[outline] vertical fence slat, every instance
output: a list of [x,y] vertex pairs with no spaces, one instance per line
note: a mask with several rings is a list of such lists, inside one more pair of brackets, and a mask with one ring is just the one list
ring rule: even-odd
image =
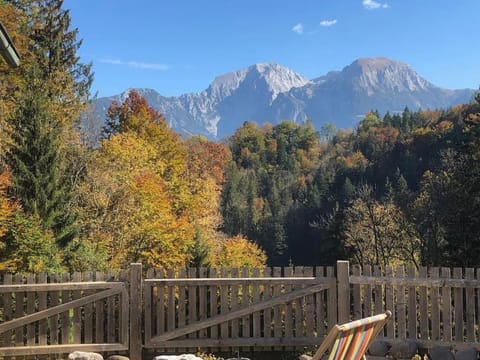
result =
[[[218,313],[218,305],[217,286],[209,286],[209,290],[210,310],[210,317],[215,317]],[[214,339],[218,339],[219,334],[218,331],[218,325],[215,325],[210,328],[210,338]],[[210,271],[209,275],[212,279],[213,278],[217,277],[217,273],[216,269],[212,268]],[[212,348],[212,352],[213,351],[217,350],[214,348]]]
[[[4,316],[4,320],[7,321],[12,320],[12,294],[10,293],[5,293],[3,294]],[[10,330],[5,332],[3,336],[4,340],[4,345],[7,346],[11,346],[12,344],[12,338],[13,332]],[[4,284],[7,285],[11,285],[12,283],[12,274],[8,273],[4,275]]]
[[[375,313],[380,313],[384,311],[385,310],[384,303],[383,286],[381,285],[375,285],[374,290],[374,305]],[[382,276],[382,272],[380,267],[378,266],[374,266],[373,272],[375,277],[380,277]],[[393,315],[394,309],[388,309],[388,310],[392,311],[392,315]]]
[[[249,338],[251,337],[250,328],[250,317],[251,316],[247,315],[243,317],[242,316],[241,322],[242,320],[242,337],[245,338]],[[250,289],[250,288],[247,282],[242,283],[242,307],[246,307],[249,305]],[[249,272],[248,268],[243,268],[242,271],[242,276],[243,278],[247,278],[249,276]]]
[[[192,285],[188,287],[188,315],[187,319],[189,325],[197,321],[198,321],[197,304],[197,285]],[[190,268],[188,271],[188,278],[196,278],[196,268]],[[198,338],[198,332],[194,332],[189,334],[189,338]]]
[[[387,322],[386,329],[387,333],[387,337],[391,338],[395,338],[396,309],[394,305],[394,287],[390,284],[385,284],[385,303],[387,309],[391,309],[392,313],[391,320]],[[385,271],[385,276],[389,277],[393,277],[393,270],[392,266],[386,266]]]
[[[261,311],[255,311],[253,314],[252,320],[253,330],[253,337],[257,339],[260,338],[261,333],[260,312]],[[252,300],[253,304],[258,303],[260,300],[260,287],[257,283],[253,285],[253,291]],[[257,267],[253,271],[253,277],[260,277],[260,271]],[[257,351],[260,349],[257,347],[253,349]]]
[[350,295],[349,272],[349,265],[348,261],[337,261],[337,287],[338,295],[337,293],[338,307],[338,319],[339,323],[345,323],[350,321]]
[[[268,339],[272,337],[272,308],[271,307],[264,309],[263,328],[263,337]],[[263,290],[263,300],[269,300],[272,298],[273,290],[272,286],[270,284],[266,283]],[[272,269],[268,267],[264,269],[263,276],[268,277],[272,277]],[[269,351],[272,349],[267,347],[266,346],[265,351]]]
[[[95,301],[95,339],[96,343],[102,343],[106,341],[105,332],[105,325],[104,306],[105,302],[103,298],[102,300]],[[96,272],[95,277],[95,281],[104,281],[104,273],[100,272]]]
[[[353,318],[354,320],[363,318],[362,317],[362,310],[361,289],[361,285],[359,284],[353,284],[352,287],[353,312]],[[356,264],[352,266],[352,274],[356,276],[360,276],[361,274],[361,266]]]
[[[279,339],[282,335],[282,314],[285,308],[284,305],[278,305],[274,307],[274,313],[273,315],[274,319],[273,324],[274,322],[274,337]],[[273,286],[273,297],[280,296],[282,289],[280,284]],[[281,277],[282,268],[278,267],[273,267],[273,277]],[[282,350],[282,347],[278,346],[273,349],[276,350]]]
[[[474,301],[475,295],[474,288],[468,285],[465,291],[466,297],[466,332],[467,330],[466,339],[469,342],[475,342],[475,300]],[[474,280],[474,268],[465,268],[465,278],[468,282],[468,280]]]
[[[420,303],[419,305],[420,323],[419,321],[420,329],[420,336],[422,340],[428,340],[430,337],[429,325],[428,296],[428,286],[421,286],[419,289],[419,299]],[[427,280],[427,267],[419,267],[419,278],[423,280]]]
[[[417,294],[415,286],[409,286],[408,289],[408,338],[413,339],[417,339]],[[416,271],[414,265],[410,265],[407,269],[407,274],[409,279],[413,279],[416,278]]]
[[[239,299],[240,295],[238,283],[234,283],[231,288],[231,310],[233,311],[239,308]],[[234,318],[231,322],[231,336],[234,340],[235,339],[239,337],[239,320]],[[239,276],[239,269],[237,268],[232,268],[231,271],[231,277],[234,278],[238,278]]]
[[[440,340],[440,303],[439,288],[436,286],[432,286],[430,289],[431,319],[432,329],[432,340]],[[430,269],[430,278],[435,280],[439,278],[439,268],[435,267]]]
[[[90,303],[85,305],[84,320],[84,342],[87,343],[92,343],[93,339],[93,305],[94,304]],[[91,281],[93,280],[93,276],[92,272],[85,272],[84,275],[84,281]],[[85,291],[85,295],[88,295],[93,294],[93,291]]]
[[[458,287],[454,289],[454,330],[455,341],[464,341],[464,325],[463,323],[464,313],[463,302],[464,304],[463,293],[464,289]],[[463,279],[463,272],[461,268],[455,267],[453,270],[453,279]]]
[[327,277],[332,279],[329,285],[328,294],[327,296],[328,300],[327,306],[328,328],[328,332],[337,322],[337,296],[336,281],[334,269],[333,267],[327,267]]
[[[26,314],[33,314],[36,310],[36,300],[34,291],[28,291],[26,297],[27,302],[26,305]],[[35,334],[36,333],[35,328],[35,323],[31,323],[27,325],[27,331],[26,336],[27,334],[26,344],[30,346],[34,345],[36,343]],[[36,284],[36,278],[34,274],[27,274],[27,284]]]
[[[201,285],[200,287],[199,285],[199,320],[201,321],[206,319],[208,311],[207,310],[207,294],[206,287],[205,285]],[[199,278],[203,278],[207,277],[207,268],[203,267],[199,269]],[[206,338],[207,336],[207,329],[201,329],[199,332],[199,338]]]
[[[284,334],[285,338],[293,338],[293,311],[292,302],[288,302],[285,307],[284,324]],[[291,267],[285,267],[284,270],[284,277],[293,277],[294,273],[294,269]],[[285,293],[290,293],[292,290],[292,285],[285,285]],[[286,346],[285,349],[287,352],[293,350],[293,348]]]
[[142,311],[142,263],[137,263],[135,264],[131,264],[130,271],[130,306],[129,304],[130,310],[129,315],[130,319],[129,350],[129,358],[133,360],[142,358],[142,321],[141,317]]
[[[81,320],[82,322],[81,312],[81,308],[77,307],[73,309],[73,343],[77,343],[77,344],[81,342],[81,333],[82,327]],[[78,282],[82,281],[82,277],[80,272],[75,272],[72,277],[72,281],[77,282]],[[72,294],[72,300],[80,299],[81,295],[81,291],[73,291]]]
[[[61,314],[61,338],[62,344],[67,344],[69,343],[70,331],[71,331],[70,326],[70,316],[68,311],[66,311]],[[66,290],[65,290],[61,292],[62,305],[70,301],[70,291]],[[69,282],[70,280],[70,274],[62,274],[62,282]]]
[[[166,323],[166,304],[165,291],[165,287],[163,284],[159,284],[156,288],[155,308],[156,312],[156,334],[159,335],[165,333]],[[163,269],[157,269],[155,272],[155,278],[164,279],[164,273]]]
[[[406,339],[406,308],[405,287],[402,285],[396,287],[396,291],[397,321],[397,330],[398,332],[397,337],[401,339]],[[396,277],[401,278],[405,278],[405,270],[403,266],[398,266],[396,269]]]
[[[443,286],[442,289],[442,303],[443,331],[443,340],[448,341],[452,341],[452,313],[451,290],[451,286]],[[451,277],[450,268],[443,267],[441,270],[441,277],[444,279],[450,279]]]
[[[25,292],[15,292],[15,309],[14,318],[21,318],[24,314],[24,300]],[[15,342],[16,346],[24,346],[24,327],[22,326],[15,329]],[[16,284],[23,284],[24,282],[23,276],[20,274],[16,274],[14,278]]]
[[[306,299],[304,319],[302,322],[305,326],[305,338],[312,338],[314,333],[314,294],[306,295]],[[306,267],[304,270],[304,276],[312,277],[314,276],[313,267]]]
[[[157,290],[157,288],[147,283],[145,283],[143,291],[144,295],[144,314],[145,312],[144,321],[144,326],[145,342],[147,345],[152,336],[152,328],[153,326],[157,327],[158,314],[154,308],[153,303],[153,295]],[[151,279],[155,277],[155,272],[153,268],[148,268],[146,274],[146,279]],[[154,332],[158,334],[158,330]],[[157,305],[156,301],[154,305]]]
[[[187,286],[183,285],[179,285],[176,289],[178,293],[178,301],[177,312],[178,316],[177,327],[178,328],[184,327],[186,323],[186,312]],[[180,269],[178,273],[178,279],[186,278],[186,269]],[[177,348],[177,351],[183,353],[188,350],[184,348]],[[179,339],[184,339],[188,337],[188,335],[180,337]]]
[[[372,303],[372,285],[368,284],[364,286],[364,303],[365,309],[364,316],[370,316],[373,314]],[[363,265],[363,269],[362,270],[364,275],[367,276],[371,276],[372,274],[370,265]]]
[[[303,336],[303,312],[302,310],[304,306],[304,298],[298,298],[294,301],[295,317],[295,328],[294,332],[295,338],[299,338]],[[296,277],[300,277],[304,276],[304,272],[305,268],[300,266],[299,267],[295,267],[294,272],[294,276]],[[302,287],[300,286],[295,288],[295,290],[297,290]]]
[[[220,294],[220,311],[222,315],[229,313],[229,285],[221,285]],[[229,337],[229,322],[222,322],[220,325],[220,337],[225,339]],[[221,275],[223,278],[227,278],[231,270],[227,268],[221,268]],[[222,350],[226,351],[230,348],[226,347],[223,347]]]
[[[323,338],[325,331],[325,325],[326,321],[325,316],[326,312],[325,311],[325,296],[328,291],[321,291],[316,293],[315,294],[315,328],[318,338]],[[318,265],[315,269],[315,276],[317,279],[324,278],[325,274],[325,268]]]

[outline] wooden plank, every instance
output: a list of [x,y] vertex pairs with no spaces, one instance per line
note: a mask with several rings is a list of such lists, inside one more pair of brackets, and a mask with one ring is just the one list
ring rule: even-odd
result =
[[[107,334],[107,342],[110,343],[116,342],[116,332],[117,326],[116,321],[116,313],[117,313],[116,309],[115,296],[111,296],[106,299],[107,309],[107,326],[106,330]],[[115,273],[112,271],[107,271],[107,279],[112,282],[115,281]]]
[[[242,284],[242,298],[241,307],[246,307],[250,305],[250,290],[251,292],[250,286],[248,282],[244,281]],[[247,315],[241,318],[242,326],[242,337],[245,338],[249,338],[251,337],[250,324],[250,314],[247,314]],[[244,279],[248,277],[249,273],[249,269],[247,268],[243,268],[242,271],[242,276]]]
[[[288,302],[285,307],[284,324],[284,338],[293,338],[293,312],[292,303]],[[288,277],[292,277],[294,270],[292,267],[284,267],[284,276]],[[293,289],[292,284],[285,283],[285,294],[291,293]],[[285,351],[293,351],[293,347],[285,347]]]
[[[236,310],[240,307],[239,303],[239,299],[241,295],[239,292],[239,284],[236,282],[234,282],[231,287],[231,310]],[[240,333],[239,324],[239,319],[233,319],[231,323],[231,337],[234,338],[238,338]],[[238,278],[240,274],[239,273],[239,269],[237,268],[232,268],[231,270],[231,274],[232,278]]]
[[[391,310],[392,313],[391,320],[387,322],[386,326],[385,326],[388,338],[395,338],[395,332],[396,314],[394,302],[394,289],[393,285],[389,284],[385,286],[385,305],[387,310]],[[392,266],[386,266],[385,273],[387,277],[393,277],[393,270]]]
[[398,286],[398,285],[409,286],[420,286],[437,287],[441,288],[445,286],[448,286],[452,288],[464,288],[467,286],[475,288],[480,288],[480,281],[476,280],[454,279],[429,279],[425,280],[417,278],[399,278],[392,276],[374,276],[370,277],[364,276],[356,276],[352,275],[350,278],[350,284],[357,284],[384,285],[388,284]]
[[[58,314],[46,318],[48,322],[50,328],[49,335],[49,342],[51,345],[55,345],[59,344],[59,318]],[[60,303],[59,298],[60,294],[58,290],[50,291],[49,294],[50,300],[47,307],[55,307]],[[57,274],[50,274],[50,283],[55,283],[59,281]]]
[[[261,336],[261,324],[260,311],[254,311],[256,312],[252,312],[252,317],[253,337],[256,338],[260,338]],[[253,286],[252,300],[252,304],[253,306],[261,301],[260,292],[260,287],[259,283],[255,283]],[[253,276],[259,278],[260,272],[259,268],[255,268],[254,270],[253,268]],[[254,347],[253,350],[255,351],[259,351],[261,347]]]
[[345,323],[350,321],[350,278],[349,261],[337,261],[337,287],[338,295],[337,293],[338,319],[339,323]]
[[[198,321],[197,302],[197,286],[191,284],[188,288],[188,310],[187,323],[190,324],[194,322]],[[188,277],[196,279],[197,278],[196,273],[196,268],[188,268]],[[198,338],[198,333],[192,333],[187,337],[192,338]]]
[[[205,285],[199,285],[199,321],[203,320],[207,318],[208,311],[207,304],[207,286]],[[199,277],[202,278],[206,278],[207,276],[207,268],[203,267],[199,269]],[[205,338],[208,336],[207,329],[201,329],[199,332],[199,338]]]
[[130,311],[129,315],[130,319],[129,348],[129,359],[142,359],[142,316],[141,318],[142,310],[142,263],[135,263],[130,265],[130,307],[129,305]]
[[[95,302],[95,343],[103,343],[106,341],[105,326],[105,303],[104,298]],[[105,276],[103,272],[96,272],[95,276],[95,280],[100,282],[104,280]]]
[[[217,286],[212,284],[209,288],[210,312],[210,318],[218,316],[218,305]],[[219,339],[219,333],[218,324],[213,324],[210,328],[210,338],[215,339]],[[209,276],[213,278],[217,278],[217,272],[215,268],[211,268],[209,272]],[[212,349],[213,352],[217,349]],[[203,320],[206,321],[207,319]]]
[[[81,338],[82,325],[81,312],[81,307],[77,307],[73,309],[73,343],[82,343]],[[81,282],[82,276],[80,272],[75,272],[72,277],[73,282]],[[79,299],[83,296],[80,290],[72,292],[72,299],[75,300]]]
[[[406,305],[405,288],[402,284],[396,287],[396,299],[397,321],[397,337],[401,339],[407,339],[406,328],[407,328],[406,323]],[[401,278],[405,278],[405,270],[402,264],[396,268],[396,276]]]
[[[383,288],[382,284],[375,284],[374,292],[375,300],[374,309],[375,307],[375,313],[378,314],[384,312],[385,310],[389,310],[393,312],[394,309],[386,309],[384,303],[384,297]],[[373,270],[374,274],[374,277],[382,277],[382,271],[380,267],[376,265]],[[355,277],[353,275],[350,279],[351,283],[353,278]]]
[[[360,319],[363,317],[362,314],[362,310],[361,289],[361,285],[359,284],[354,284],[352,287],[353,309],[353,319]],[[355,275],[360,276],[361,274],[361,266],[357,264],[352,266],[352,274]]]
[[[442,289],[442,308],[443,330],[443,340],[448,341],[452,341],[452,309],[451,292],[451,288],[446,284]],[[441,270],[441,275],[442,279],[450,279],[451,275],[450,268],[443,267]]]
[[[84,306],[84,343],[93,343],[93,330],[94,326],[93,321],[93,303],[89,303]],[[85,272],[83,275],[83,279],[87,282],[91,282],[93,279],[93,272]],[[86,295],[90,295],[94,293],[92,290],[85,290],[84,293]]]
[[[365,308],[364,315],[366,317],[371,316],[374,314],[372,306],[373,305],[372,296],[372,286],[369,284],[365,284],[363,288],[364,288],[364,310]],[[363,265],[363,275],[367,276],[371,276],[372,272],[371,266],[369,265]]]
[[61,354],[67,354],[75,351],[96,352],[105,352],[124,351],[129,349],[122,344],[106,344],[102,343],[100,344],[78,344],[56,345],[31,346],[19,347],[6,347],[1,349],[2,356],[34,356],[38,355]]
[[[16,292],[15,295],[15,310],[13,318],[20,318],[24,316],[24,298],[25,292]],[[5,330],[11,330],[15,329],[15,344],[18,346],[24,346],[24,329],[23,324],[18,326],[7,329]],[[16,274],[13,281],[17,284],[19,283],[23,284],[24,280],[22,274]],[[1,334],[4,331],[0,331]]]
[[[431,324],[432,328],[431,339],[435,341],[440,339],[440,304],[439,287],[430,287],[430,295],[431,317]],[[439,268],[435,267],[429,269],[429,274],[431,279],[436,280],[439,278]]]
[[[175,287],[172,285],[168,285],[168,302],[167,323],[167,331],[171,331],[175,329],[176,306],[175,293]],[[176,275],[175,274],[173,269],[169,269],[168,272],[167,276],[168,278],[172,278]]]
[[[420,323],[419,321],[420,329],[420,338],[423,340],[427,340],[430,338],[429,323],[428,298],[428,286],[419,286],[419,305]],[[427,278],[427,267],[419,267],[419,277],[423,279]]]
[[[8,293],[4,293],[2,298],[3,298],[4,321],[6,322],[12,320],[12,294]],[[7,347],[13,344],[12,339],[13,333],[12,331],[8,331],[3,334],[3,346]],[[12,274],[8,273],[4,275],[3,284],[11,285],[13,279]]]
[[[229,306],[229,287],[228,283],[226,283],[220,286],[220,314],[225,314],[230,311]],[[226,321],[220,324],[220,338],[229,338],[229,323]],[[230,269],[226,268],[221,268],[221,274],[222,278],[228,278],[229,272]],[[222,351],[228,351],[228,348],[223,348]]]
[[[283,304],[281,304],[273,307],[273,336],[276,338],[282,338],[282,314],[285,308]],[[282,291],[282,286],[278,284],[273,284],[272,297],[274,298],[281,295]],[[273,277],[281,277],[282,273],[281,267],[273,267]],[[278,346],[274,347],[275,352],[282,350],[282,346]]]
[[[180,285],[175,289],[178,293],[178,299],[177,314],[178,318],[177,325],[180,328],[185,326],[186,322],[186,293],[187,289],[185,285]],[[178,278],[182,279],[186,278],[186,273],[185,269],[180,269],[178,273]],[[183,353],[188,350],[184,348],[177,348],[177,352]]]
[[[156,296],[155,300],[156,306],[155,304],[156,312],[156,330],[155,334],[161,334],[165,332],[166,326],[166,311],[167,307],[165,295],[165,285],[161,284],[156,287]],[[164,278],[164,273],[163,269],[157,269],[155,276],[157,278]],[[150,286],[152,284],[146,284],[146,286]],[[150,341],[151,336],[148,340]]]
[[24,293],[28,291],[39,292],[47,292],[54,291],[71,290],[69,291],[78,290],[91,290],[108,289],[116,286],[121,287],[123,286],[117,283],[113,283],[110,281],[79,282],[75,282],[67,280],[67,282],[60,281],[62,282],[43,284],[25,284],[23,283],[7,285],[0,285],[0,293],[15,293],[20,292]]
[[336,280],[334,271],[334,267],[327,267],[327,277],[331,279],[328,289],[328,293],[327,297],[328,301],[327,307],[328,327],[329,331],[337,322],[338,317],[337,316],[337,297]]
[[[322,338],[325,334],[325,325],[327,321],[326,316],[325,305],[326,301],[325,300],[325,296],[329,291],[323,291],[315,294],[315,330],[317,334],[318,338]],[[323,278],[325,273],[325,268],[318,265],[315,269],[315,274],[317,278]]]
[[[304,336],[308,338],[309,337],[314,337],[315,316],[314,315],[314,293],[309,295],[305,296],[305,310],[304,315],[305,323]],[[304,267],[304,275],[308,275],[313,276],[313,267]]]
[[[65,307],[65,311],[60,314],[61,344],[70,344],[70,316],[69,311],[70,307]],[[69,290],[65,289],[61,292],[61,298],[62,306],[70,302],[70,296],[71,294]],[[62,274],[62,282],[65,283],[70,281],[70,274],[64,273],[66,274]]]
[[[146,284],[143,289],[144,309],[144,329],[145,343],[149,342],[152,336],[152,332],[158,335],[158,331],[154,331],[157,329],[152,329],[154,325],[157,326],[156,319],[158,315],[154,309],[153,303],[154,303],[153,299],[154,290],[152,285]],[[146,279],[155,277],[155,270],[152,268],[148,268],[146,274]]]
[[[464,289],[458,288],[454,288],[454,330],[455,341],[464,342],[464,325],[463,321],[464,313],[463,303],[464,303],[463,295]],[[453,270],[453,278],[459,279],[463,279],[463,273],[462,268],[455,267]]]
[[321,284],[296,290],[273,299],[265,300],[259,303],[239,309],[235,311],[231,311],[226,314],[221,314],[199,322],[175,330],[161,336],[158,336],[153,339],[156,343],[176,338],[200,329],[203,327],[207,327],[237,318],[248,314],[253,313],[278,304],[289,302],[293,300],[316,292],[325,290],[328,286]]
[[[304,337],[303,329],[304,331],[303,324],[304,317],[303,316],[303,312],[305,297],[296,298],[292,303],[294,307],[295,321],[294,337]],[[296,266],[294,269],[294,275],[300,277],[304,275],[305,268],[301,266]],[[297,289],[304,288],[305,284],[304,286],[299,286],[294,288]]]
[[[127,346],[129,345],[129,316],[130,306],[129,295],[125,285],[123,286],[122,291],[119,295],[120,296],[119,303],[120,308],[119,311],[119,342]],[[128,270],[122,270],[119,274],[118,280],[124,284],[128,284],[129,280],[130,274]]]
[[[409,286],[408,289],[408,332],[407,337],[411,339],[417,339],[417,295],[415,286]],[[407,270],[407,276],[412,278],[416,276],[416,271],[414,266],[410,265]]]
[[[239,278],[217,278],[219,277],[204,279],[200,278],[194,279],[183,278],[173,279],[169,278],[163,279],[144,279],[145,283],[157,285],[158,284],[183,286],[187,286],[192,284],[199,285],[213,285],[220,286],[225,284],[230,285],[236,283],[240,285],[244,283],[251,285],[268,283],[272,285],[278,284],[283,285],[287,284],[294,285],[314,285],[319,283],[327,283],[329,280],[314,278],[316,277],[304,277],[306,276],[298,277],[288,276],[280,278],[271,277],[267,278],[263,277],[249,277],[247,272],[247,276],[243,276]],[[367,277],[366,279],[367,283],[369,280]],[[362,283],[362,279],[358,280]]]
[[87,296],[83,297],[79,299],[75,300],[41,311],[31,314],[6,322],[0,324],[0,333],[3,333],[9,330],[26,325],[39,320],[45,317],[49,317],[55,314],[64,313],[73,308],[81,306],[93,301],[97,301],[99,299],[108,297],[119,293],[118,289],[109,289]]
[[[476,342],[475,329],[475,293],[473,288],[467,287],[465,291],[466,297],[466,341],[471,342]],[[465,268],[465,279],[470,280],[474,279],[474,268]]]
[[[36,299],[35,292],[29,290],[26,294],[26,314],[33,314],[36,310]],[[36,323],[31,323],[27,325],[26,334],[26,342],[27,346],[35,345],[36,341]],[[35,284],[36,280],[35,274],[27,274],[27,284]]]

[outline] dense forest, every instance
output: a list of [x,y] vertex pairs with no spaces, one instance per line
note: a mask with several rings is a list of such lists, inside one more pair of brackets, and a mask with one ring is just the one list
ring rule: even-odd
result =
[[0,4],[0,18],[14,41],[23,64],[14,70],[0,59],[0,270],[44,272],[119,269],[134,261],[162,268],[180,268],[186,266],[241,266],[330,264],[339,259],[372,264],[412,263],[416,265],[474,266],[480,254],[480,94],[469,104],[443,110],[379,114],[374,111],[367,114],[354,130],[338,130],[331,123],[317,130],[309,123],[301,124],[285,121],[277,125],[262,125],[247,121],[226,141],[217,144],[197,135],[185,140],[168,128],[166,120],[135,91],[131,91],[123,103],[112,103],[100,143],[91,140],[88,132],[90,88],[93,79],[92,64],[82,64],[77,53],[81,44],[77,30],[70,27],[70,13],[62,8],[62,0],[2,0]]

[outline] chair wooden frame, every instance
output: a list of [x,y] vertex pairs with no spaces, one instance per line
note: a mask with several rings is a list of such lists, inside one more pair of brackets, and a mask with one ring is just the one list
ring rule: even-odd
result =
[[365,318],[340,325],[334,325],[311,360],[320,360],[325,353],[330,349],[328,360],[358,360],[365,359],[365,354],[370,344],[376,337],[383,328],[386,323],[391,316],[391,312],[387,310],[385,313]]

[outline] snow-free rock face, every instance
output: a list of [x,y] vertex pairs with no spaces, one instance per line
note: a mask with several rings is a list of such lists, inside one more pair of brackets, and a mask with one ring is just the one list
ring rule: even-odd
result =
[[[275,123],[285,119],[302,122],[309,118],[318,130],[326,122],[334,123],[338,128],[353,127],[369,110],[376,109],[381,113],[402,111],[407,105],[411,110],[441,108],[469,101],[474,91],[470,89],[450,90],[440,88],[425,80],[406,64],[385,58],[360,58],[340,71],[332,71],[323,76],[310,80],[290,69],[274,63],[257,64],[237,71],[218,76],[207,89],[199,93],[184,94],[178,97],[164,97],[151,89],[139,89],[140,94],[145,97],[149,104],[163,114],[173,129],[185,135],[201,134],[213,139],[220,139],[233,133],[243,122],[251,120],[260,123],[268,122]],[[122,101],[128,93],[128,89],[125,93],[113,97],[97,99],[94,103],[94,116],[103,124],[108,106],[113,100]]]

